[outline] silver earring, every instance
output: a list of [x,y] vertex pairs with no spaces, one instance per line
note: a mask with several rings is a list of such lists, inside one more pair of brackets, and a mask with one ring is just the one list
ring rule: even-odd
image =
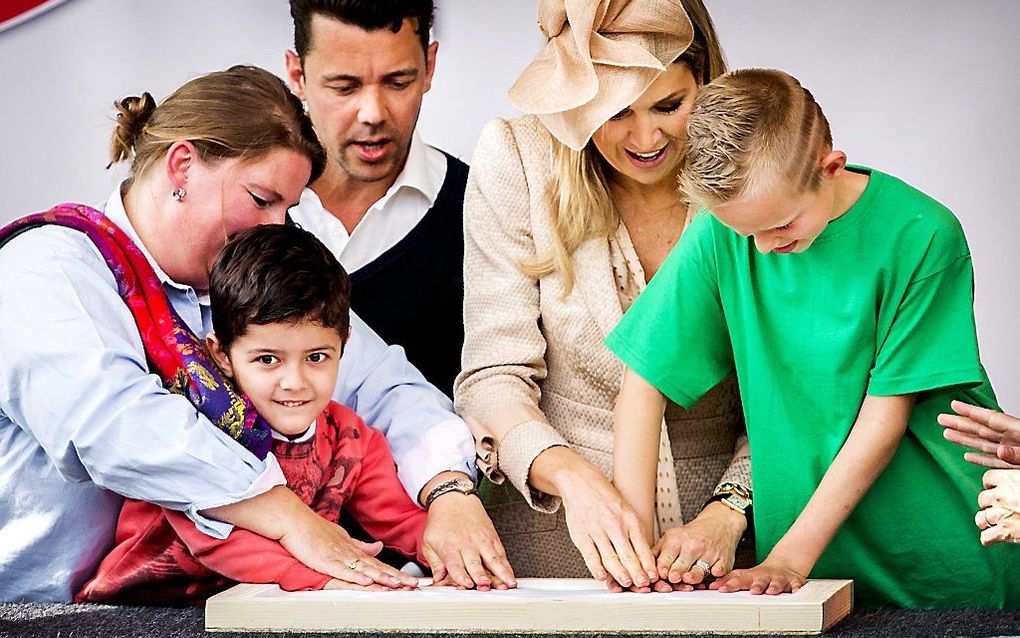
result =
[[178,202],[182,202],[186,194],[184,187],[179,187],[172,191],[171,196],[174,200]]

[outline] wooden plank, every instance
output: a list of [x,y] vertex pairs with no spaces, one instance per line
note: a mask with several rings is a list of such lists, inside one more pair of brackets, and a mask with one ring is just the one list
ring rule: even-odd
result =
[[848,580],[812,580],[796,594],[752,596],[746,592],[729,594],[707,591],[642,594],[611,594],[599,582],[589,579],[520,579],[517,590],[483,592],[459,590],[449,587],[425,588],[415,591],[373,592],[332,591],[284,592],[274,585],[238,585],[211,598],[206,605],[206,630],[211,631],[297,631],[446,633],[551,633],[588,632],[647,633],[652,632],[787,633],[821,633],[849,614],[852,607],[852,583]]

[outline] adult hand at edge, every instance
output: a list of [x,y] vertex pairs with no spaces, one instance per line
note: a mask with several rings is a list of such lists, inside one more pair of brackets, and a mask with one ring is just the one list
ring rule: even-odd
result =
[[965,457],[969,462],[989,468],[1010,469],[1020,468],[1020,420],[1010,415],[960,401],[953,401],[950,406],[956,414],[940,414],[937,419],[939,424],[945,427],[944,435],[947,440],[976,451],[966,453]]
[[975,516],[975,524],[982,530],[980,538],[983,545],[991,545],[1001,542],[1020,543],[1020,470],[1007,469],[1007,470],[998,469],[985,472],[983,482],[986,489],[978,494],[978,505],[982,508]]
[[449,492],[436,498],[430,505],[423,541],[422,550],[431,567],[436,583],[456,585],[469,589],[476,588],[483,591],[491,588],[504,589],[516,587],[516,579],[497,533],[480,500],[475,495],[467,495],[457,492]]

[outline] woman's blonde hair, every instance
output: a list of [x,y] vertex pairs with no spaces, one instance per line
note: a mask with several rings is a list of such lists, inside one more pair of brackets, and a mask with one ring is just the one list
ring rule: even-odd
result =
[[709,206],[759,194],[774,186],[777,179],[784,179],[786,187],[800,192],[816,190],[821,180],[820,154],[832,147],[830,127],[821,109],[810,92],[791,76],[781,71],[766,69],[743,69],[722,76],[700,92],[688,120],[688,145],[687,166],[680,180],[680,189],[688,199]]
[[[553,137],[551,161],[552,181],[549,196],[553,204],[554,247],[551,253],[520,264],[525,273],[535,277],[546,276],[558,271],[563,273],[565,294],[569,294],[574,285],[574,270],[571,258],[573,252],[587,237],[608,236],[618,227],[620,219],[609,189],[607,171],[612,170],[590,140],[581,151],[575,151]],[[726,72],[725,61],[712,20],[702,0],[681,0],[694,28],[694,38],[690,46],[674,62],[686,65],[699,84],[706,84]]]
[[117,124],[110,143],[110,165],[125,160],[131,159],[131,180],[144,176],[176,141],[191,141],[203,162],[232,158],[253,159],[279,148],[292,150],[308,158],[312,166],[311,181],[319,176],[325,165],[325,153],[315,134],[301,102],[278,77],[258,67],[238,65],[226,70],[206,74],[184,84],[158,105],[149,93],[125,98],[115,102]]

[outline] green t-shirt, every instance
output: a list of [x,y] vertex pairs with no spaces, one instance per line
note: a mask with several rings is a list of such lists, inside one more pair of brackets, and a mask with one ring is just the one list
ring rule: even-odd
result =
[[996,408],[995,398],[979,360],[973,311],[973,275],[969,250],[958,220],[944,206],[899,180],[875,170],[854,167],[871,178],[863,194],[850,210],[829,224],[807,251],[797,254],[758,253],[752,239],[740,236],[709,214],[698,215],[651,282],[606,341],[610,348],[629,366],[674,401],[686,407],[736,369],[751,447],[757,553],[762,560],[799,515],[847,438],[865,396],[919,393],[907,430],[891,462],[848,519],[810,575],[814,578],[854,578],[858,603],[867,606],[948,607],[1020,607],[1020,546],[981,547],[974,520],[983,469],[963,461],[963,450],[945,441],[935,418],[954,398]]

